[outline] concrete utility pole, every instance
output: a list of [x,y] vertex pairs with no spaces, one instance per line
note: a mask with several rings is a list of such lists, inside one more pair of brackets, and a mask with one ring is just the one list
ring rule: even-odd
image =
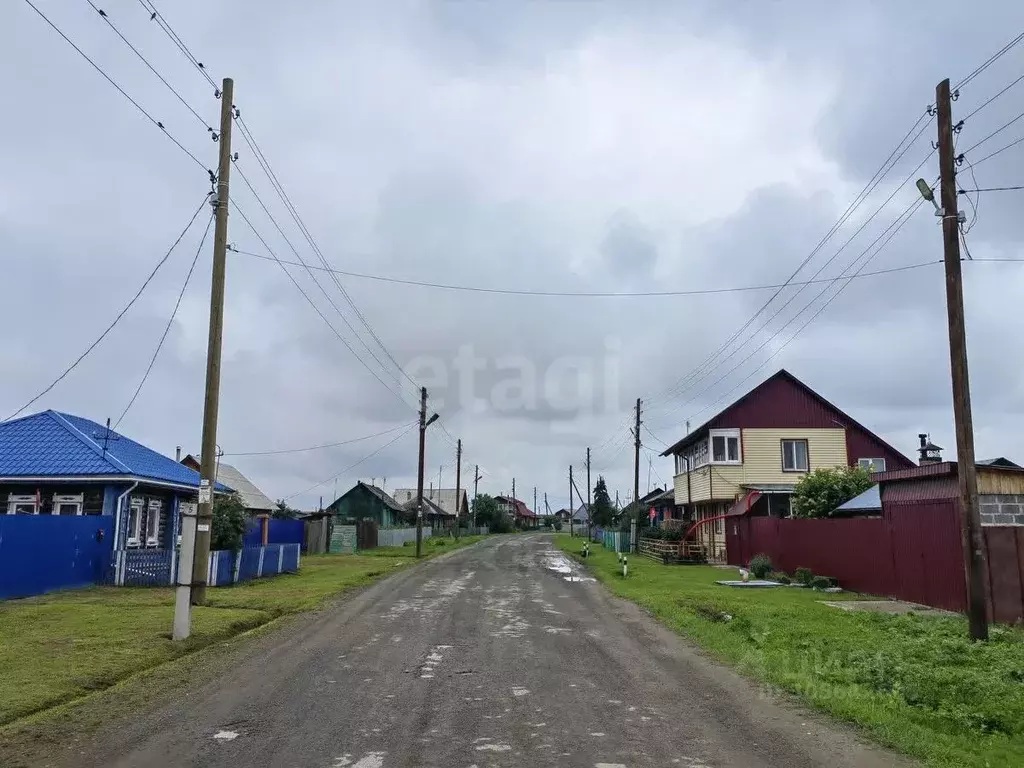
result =
[[573,470],[572,465],[569,465],[569,512],[570,516],[569,520],[570,524],[570,535],[574,536],[574,518],[573,495]]
[[456,515],[456,538],[459,538],[459,529],[461,521],[461,463],[462,447],[461,438],[457,440],[456,467],[456,495],[455,499]]
[[641,400],[639,397],[636,402],[635,412],[634,445],[634,483],[633,496],[635,507],[631,522],[631,545],[634,553],[638,552],[638,534],[640,508],[639,507],[639,459],[641,442],[640,437],[641,415]]
[[[229,182],[231,163],[231,138],[233,122],[233,79],[225,78],[222,83],[217,190],[213,203],[215,212],[215,228],[203,428],[202,433],[199,502],[194,538],[194,554],[191,572],[191,605],[205,604],[209,562],[213,508],[213,492],[216,484],[217,464],[217,432],[222,349],[226,259],[228,238]],[[192,545],[183,537],[182,548]]]
[[987,599],[985,548],[981,530],[967,355],[959,235],[959,218],[954,155],[950,84],[948,78],[937,85],[936,94],[941,201],[947,309],[957,450],[961,528],[968,602],[970,632],[972,640],[986,640],[988,636],[986,607]]
[[474,476],[474,493],[473,516],[474,527],[478,527],[478,522],[476,510],[476,502],[478,495],[478,485],[480,478],[479,469],[479,465],[475,465]]

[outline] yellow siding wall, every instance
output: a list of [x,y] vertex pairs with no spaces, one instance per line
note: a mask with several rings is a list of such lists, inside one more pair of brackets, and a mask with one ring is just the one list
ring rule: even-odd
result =
[[[743,457],[742,465],[709,465],[693,471],[689,477],[694,503],[714,499],[729,499],[741,492],[740,484],[796,483],[804,473],[784,472],[782,468],[781,441],[785,439],[804,439],[808,441],[809,462],[811,470],[824,467],[846,466],[848,462],[844,428],[814,429],[789,428],[785,429],[742,429]],[[677,504],[689,503],[686,492],[686,473],[674,477],[675,499]]]

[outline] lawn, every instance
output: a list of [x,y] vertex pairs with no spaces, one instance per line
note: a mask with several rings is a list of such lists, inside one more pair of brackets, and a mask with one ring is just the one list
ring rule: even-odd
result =
[[[0,602],[0,725],[111,686],[129,676],[266,623],[281,616],[316,609],[325,600],[415,563],[401,548],[379,549],[368,555],[323,555],[302,557],[300,573],[263,579],[236,586],[210,589],[208,606],[194,608],[192,637],[183,643],[173,643],[169,636],[173,613],[173,591],[167,587],[154,589],[103,587],[54,593],[34,598]],[[455,547],[451,545],[431,547],[426,554],[433,557]]]
[[[715,580],[734,577],[729,571],[701,566],[664,566],[639,557],[630,557],[629,578],[621,578],[616,554],[593,544],[587,566],[611,591],[648,609],[656,618],[748,676],[794,694],[838,718],[861,726],[873,739],[937,766],[1024,766],[1024,630],[993,625],[989,643],[970,644],[965,619],[958,617],[895,616],[845,611],[820,604],[821,599],[853,598],[794,588],[740,589],[716,585]],[[556,545],[578,558],[581,540],[557,535]]]

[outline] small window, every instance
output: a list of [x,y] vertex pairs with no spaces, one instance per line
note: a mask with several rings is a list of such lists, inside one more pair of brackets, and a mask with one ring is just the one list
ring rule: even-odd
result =
[[792,472],[805,472],[809,470],[808,459],[808,445],[807,440],[782,440],[782,461],[783,471]]
[[159,542],[159,530],[162,511],[162,502],[159,500],[150,500],[148,505],[146,525],[146,542],[147,546],[157,546]]
[[884,458],[860,458],[858,461],[858,466],[863,469],[865,469],[869,472],[885,472],[886,463]]
[[143,505],[143,499],[133,499],[129,509],[128,522],[127,545],[130,547],[136,547],[140,546],[140,540]]
[[710,437],[712,462],[718,464],[741,464],[740,436],[739,430],[711,430]]
[[33,495],[27,495],[9,494],[6,510],[6,514],[17,515],[33,515],[38,514],[37,496]]
[[53,499],[53,514],[60,516],[80,516],[82,513],[83,499],[83,495],[70,495],[54,494]]

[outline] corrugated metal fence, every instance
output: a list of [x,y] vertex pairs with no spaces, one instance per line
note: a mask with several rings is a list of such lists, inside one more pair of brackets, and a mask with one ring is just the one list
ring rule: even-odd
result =
[[[266,547],[246,547],[237,552],[225,551],[211,551],[207,583],[213,586],[223,586],[287,572],[298,571],[301,544],[273,544]],[[102,583],[119,586],[167,586],[175,584],[177,560],[177,553],[172,550],[123,550],[112,553],[110,569],[103,575]]]
[[100,516],[83,516],[75,517],[2,515],[0,519],[0,599],[24,597],[59,589],[87,586],[100,582],[109,566],[113,537],[113,518]]
[[[416,528],[412,527],[411,528],[389,529],[379,529],[377,532],[377,545],[381,547],[397,547],[404,546],[406,542],[416,543]],[[432,533],[430,527],[424,527],[423,532],[423,538],[424,540],[430,537]]]
[[[966,592],[959,523],[955,504],[946,500],[891,505],[884,518],[812,519],[740,518],[726,522],[728,562],[734,565],[746,565],[754,554],[766,553],[776,568],[791,573],[801,567],[810,568],[815,574],[834,577],[844,589],[905,600],[957,612],[966,611]],[[1024,528],[1007,526],[986,526],[983,530],[987,546],[990,617],[997,621],[1014,622],[1024,619]]]
[[[269,518],[268,523],[268,544],[280,544],[303,543],[305,534],[305,523],[301,520]],[[258,519],[250,519],[247,524],[243,539],[243,547],[258,547],[262,545],[262,521]]]

